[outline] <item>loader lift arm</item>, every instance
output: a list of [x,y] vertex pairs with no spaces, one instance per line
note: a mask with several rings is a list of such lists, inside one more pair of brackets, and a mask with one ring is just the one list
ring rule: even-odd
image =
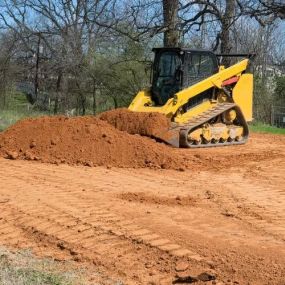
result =
[[[141,91],[133,101],[129,107],[129,110],[133,111],[144,112],[157,112],[165,114],[167,117],[172,118],[179,108],[184,105],[192,98],[211,88],[215,87],[222,90],[222,85],[224,81],[231,78],[235,76],[239,76],[246,71],[249,61],[248,59],[245,59],[240,62],[219,72],[204,80],[193,85],[175,94],[174,97],[169,99],[164,106],[153,106],[147,105],[151,102],[151,98],[149,90]],[[140,104],[142,101],[146,102],[142,105]],[[140,97],[145,97],[144,100]]]

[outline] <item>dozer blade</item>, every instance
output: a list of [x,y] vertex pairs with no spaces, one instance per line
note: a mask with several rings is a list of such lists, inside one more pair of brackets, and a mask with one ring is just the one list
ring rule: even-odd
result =
[[155,136],[155,139],[159,141],[161,141],[174,147],[180,148],[180,134],[181,126],[176,125],[178,124],[173,123],[167,131]]

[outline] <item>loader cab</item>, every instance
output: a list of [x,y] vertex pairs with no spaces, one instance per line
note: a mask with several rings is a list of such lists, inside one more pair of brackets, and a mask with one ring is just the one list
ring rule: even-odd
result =
[[152,95],[152,100],[159,106],[163,105],[179,91],[188,87],[218,72],[218,63],[216,55],[209,51],[196,50],[177,48],[156,48],[152,50],[156,53],[155,54],[153,69],[151,93]]

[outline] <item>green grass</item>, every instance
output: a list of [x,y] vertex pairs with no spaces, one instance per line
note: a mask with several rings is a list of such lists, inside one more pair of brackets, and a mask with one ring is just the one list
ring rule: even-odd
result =
[[[25,95],[21,93],[15,91],[11,91],[7,96],[5,106],[5,108],[1,109],[0,110],[0,131],[4,130],[17,121],[24,118],[29,117],[35,117],[47,114],[47,112],[41,112],[37,110],[34,110],[32,105],[28,102]],[[3,103],[2,101],[1,104]]]
[[[53,115],[53,106],[51,106],[51,111],[38,111],[38,107],[36,105],[32,106],[27,100],[25,94],[18,92],[12,90],[7,96],[5,103],[5,108],[3,103],[0,99],[0,132],[6,129],[11,125],[12,125],[19,120],[29,117],[36,117],[46,115]],[[98,104],[96,112],[98,114],[104,111],[111,109],[113,106],[113,99],[109,97],[106,97],[104,103]],[[88,105],[86,111],[86,115],[93,115],[93,111],[91,107],[92,105],[92,101],[89,97]],[[0,98],[1,100],[1,93]]]
[[13,124],[19,120],[28,117],[36,117],[44,115],[47,115],[47,113],[31,110],[0,110],[0,131],[2,131],[9,127],[9,126]]
[[249,127],[252,132],[263,133],[267,133],[278,134],[285,135],[285,128],[279,128],[274,126],[270,126],[270,125],[257,122],[249,126]]
[[42,272],[37,270],[29,269],[25,269],[9,268],[8,270],[9,278],[13,277],[14,280],[19,282],[19,281],[23,284],[32,285],[36,285],[40,284],[45,285],[72,285],[72,282],[67,279],[66,277],[59,274],[46,272]]
[[95,268],[91,268],[88,266],[81,265],[73,261],[56,261],[51,258],[39,258],[34,256],[30,250],[20,250],[13,252],[2,246],[0,246],[0,285],[93,285],[97,284],[116,285],[124,285],[120,280],[115,280],[103,275]]
[[0,248],[0,284],[3,285],[64,285],[74,285],[83,284],[82,273],[77,269],[72,270],[72,266],[67,267],[59,262],[54,261],[50,259],[37,259],[28,251],[20,251],[13,253],[3,248]]

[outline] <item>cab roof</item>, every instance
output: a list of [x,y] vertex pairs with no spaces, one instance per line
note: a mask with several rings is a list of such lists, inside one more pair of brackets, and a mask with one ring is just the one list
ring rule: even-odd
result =
[[209,50],[197,49],[186,48],[176,47],[160,47],[158,48],[153,48],[152,51],[156,52],[165,51],[169,51],[182,52],[180,51],[187,52],[192,52],[209,53],[214,54],[213,52]]
[[252,53],[237,53],[227,54],[219,53],[217,54],[212,51],[208,50],[200,49],[195,49],[180,47],[160,47],[158,48],[153,48],[152,51],[155,52],[169,51],[180,52],[187,52],[192,53],[190,52],[201,53],[201,54],[204,53],[215,55],[217,57],[244,57],[252,60],[255,58],[256,54]]

